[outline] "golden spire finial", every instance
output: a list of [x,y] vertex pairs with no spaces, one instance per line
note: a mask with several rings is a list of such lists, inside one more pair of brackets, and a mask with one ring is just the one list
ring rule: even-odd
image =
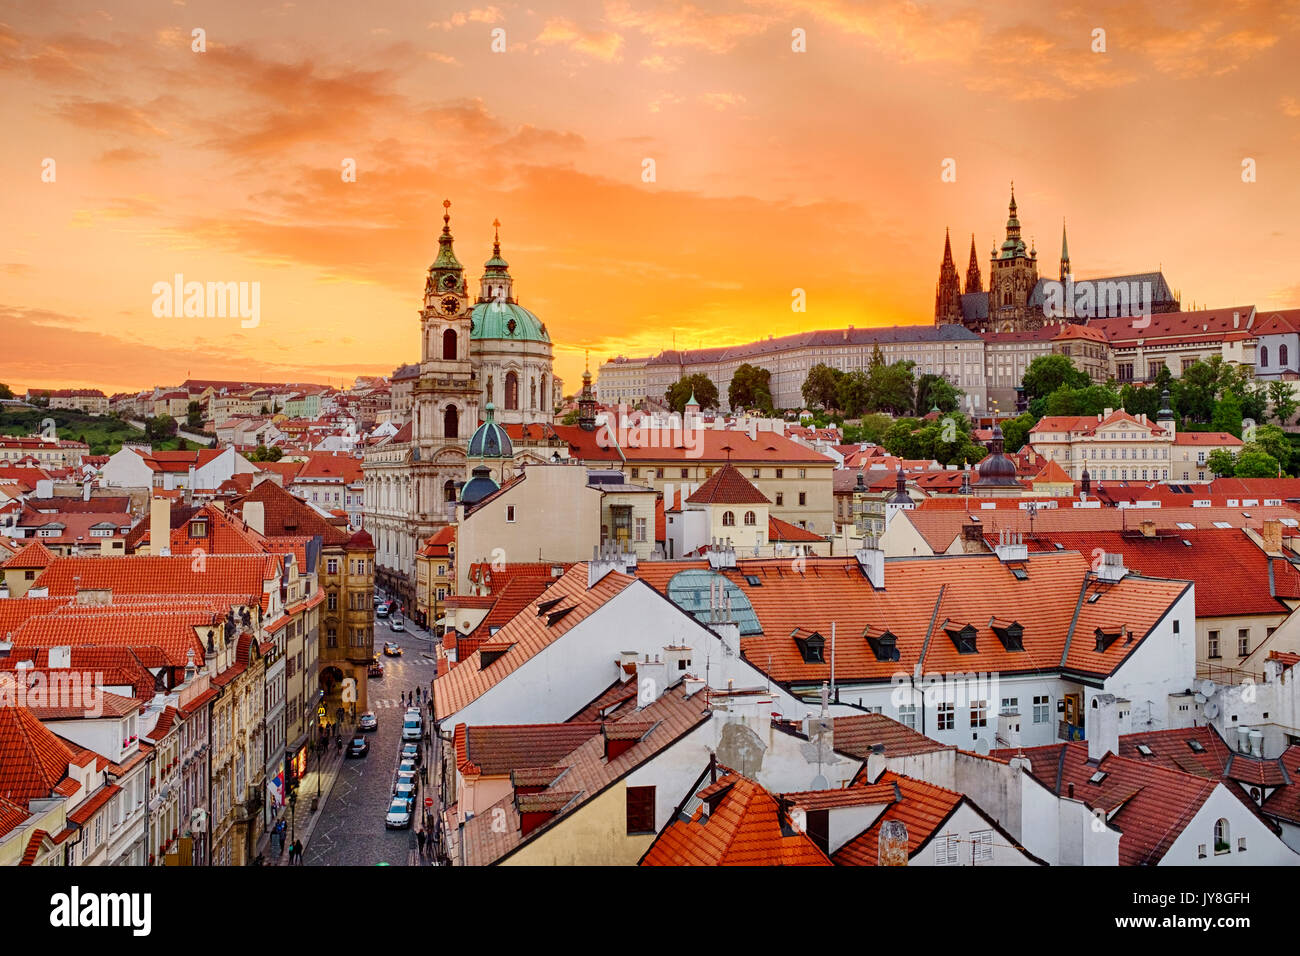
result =
[[499,257],[500,253],[499,232],[500,224],[499,219],[494,219],[493,223],[494,229],[494,241],[493,252],[494,256]]
[[449,209],[451,205],[451,201],[449,199],[445,199],[443,203],[444,209],[446,210],[444,214],[444,224],[449,227]]

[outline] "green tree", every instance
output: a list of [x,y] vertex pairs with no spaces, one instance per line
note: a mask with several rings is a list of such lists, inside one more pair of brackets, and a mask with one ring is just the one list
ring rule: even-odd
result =
[[1041,397],[1045,397],[1063,387],[1082,389],[1091,384],[1087,374],[1077,369],[1068,356],[1054,354],[1035,358],[1027,367],[1022,379],[1025,394],[1029,401]]
[[153,441],[159,442],[167,440],[175,436],[177,431],[177,424],[174,418],[167,413],[153,418],[146,419],[146,435]]
[[201,407],[200,403],[196,400],[192,400],[188,403],[186,421],[187,427],[193,430],[201,430],[203,426],[203,421]]
[[1300,408],[1300,402],[1296,401],[1290,383],[1280,380],[1267,383],[1268,399],[1271,405],[1273,417],[1282,425],[1287,424]]
[[1126,384],[1120,390],[1120,402],[1125,411],[1137,417],[1146,414],[1150,420],[1155,420],[1162,406],[1161,391],[1158,387],[1145,387]]
[[566,425],[574,425],[578,423],[579,415],[578,409],[573,408],[562,417],[561,424]]
[[1234,477],[1236,472],[1236,458],[1231,452],[1224,449],[1215,449],[1208,455],[1206,464],[1216,477]]
[[859,415],[865,410],[871,410],[872,391],[870,377],[861,369],[855,369],[847,373],[842,374],[839,380],[835,405],[851,418]]
[[1293,463],[1293,447],[1285,432],[1280,427],[1273,425],[1260,425],[1253,429],[1252,435],[1246,436],[1250,443],[1258,447],[1276,460],[1283,471],[1289,472]]
[[1246,478],[1259,478],[1276,477],[1279,473],[1279,461],[1256,444],[1246,444],[1243,448],[1236,461],[1235,477]]
[[247,459],[254,462],[273,462],[281,460],[283,456],[283,451],[279,447],[273,446],[269,447],[259,444],[256,448],[246,454]]
[[680,414],[684,412],[687,403],[693,393],[702,410],[719,408],[719,397],[716,385],[704,373],[696,373],[681,379],[670,387],[665,394],[666,401],[672,410]]
[[1090,385],[1081,388],[1061,387],[1049,394],[1045,404],[1045,414],[1052,416],[1091,416],[1103,413],[1106,408],[1116,408],[1121,407],[1118,393],[1111,387],[1100,385]]
[[1220,378],[1222,370],[1222,362],[1219,356],[1213,356],[1209,362],[1198,361],[1192,364],[1173,385],[1172,393],[1178,410],[1185,420],[1197,422],[1209,422],[1214,414],[1215,401],[1220,389]]
[[923,417],[936,407],[942,412],[954,411],[958,409],[962,392],[941,376],[931,373],[925,373],[918,378],[916,383],[915,414]]
[[878,413],[871,413],[865,415],[861,418],[857,427],[855,441],[877,444],[881,443],[887,430],[892,426],[893,420],[890,416]]
[[811,368],[801,389],[801,393],[806,404],[811,408],[819,406],[827,409],[838,407],[839,388],[843,373],[822,363],[818,363]]
[[1211,423],[1213,431],[1227,432],[1239,438],[1242,436],[1243,417],[1241,403],[1235,392],[1226,389],[1224,394],[1214,406]]
[[1021,450],[1028,439],[1029,432],[1038,421],[1032,414],[1026,412],[1002,424],[1005,450],[1008,454]]
[[874,411],[887,411],[894,415],[907,414],[913,409],[916,403],[915,396],[915,384],[913,372],[916,363],[909,361],[901,361],[888,365],[878,364],[873,360],[868,372],[869,390],[870,399],[867,407]]
[[728,389],[729,406],[734,410],[745,408],[757,408],[765,414],[770,414],[773,410],[770,381],[772,373],[768,370],[746,363],[736,369]]
[[0,400],[11,400],[15,397],[10,387],[6,384],[0,382]]

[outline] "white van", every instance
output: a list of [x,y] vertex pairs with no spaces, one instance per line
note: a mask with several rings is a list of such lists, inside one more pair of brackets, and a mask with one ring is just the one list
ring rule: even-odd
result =
[[402,732],[402,740],[420,740],[422,736],[422,730],[421,721],[418,716],[412,716],[408,715],[404,721]]

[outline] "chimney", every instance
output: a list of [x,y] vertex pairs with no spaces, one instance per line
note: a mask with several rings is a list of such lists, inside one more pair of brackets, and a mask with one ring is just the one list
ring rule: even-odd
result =
[[155,555],[170,555],[170,515],[171,505],[169,499],[160,496],[156,496],[151,499],[150,512],[150,554]]
[[1088,756],[1090,761],[1100,762],[1107,754],[1119,754],[1119,702],[1113,694],[1099,694],[1092,699],[1090,725],[1087,730]]
[[1023,537],[1020,533],[1008,530],[1001,530],[999,534],[999,542],[995,550],[1001,562],[1028,561],[1028,547],[1023,542]]
[[884,552],[879,546],[879,539],[873,536],[865,536],[864,541],[864,546],[854,553],[862,573],[866,576],[873,588],[878,590],[885,588],[885,573]]
[[1102,581],[1115,582],[1120,580],[1126,575],[1127,571],[1124,565],[1122,553],[1102,553],[1102,563],[1098,568],[1095,564],[1097,578]]
[[1233,316],[1233,326],[1234,330],[1240,328],[1240,312],[1235,310],[1234,309]]
[[1261,534],[1263,549],[1270,554],[1281,554],[1283,546],[1282,542],[1283,534],[1281,521],[1277,519],[1268,519],[1263,522]]
[[91,484],[88,479],[83,481],[82,492],[82,498],[83,502],[89,502],[91,498]]
[[967,554],[980,553],[986,550],[983,545],[983,528],[978,522],[968,521],[962,525],[962,553]]
[[1156,538],[1156,526],[1154,520],[1147,519],[1141,521],[1139,526],[1141,533],[1144,538]]
[[661,660],[658,654],[652,662],[650,657],[647,653],[644,660],[637,663],[636,668],[637,690],[637,707],[645,707],[657,700],[665,691],[671,678],[667,662]]
[[265,534],[265,504],[260,501],[246,501],[243,506],[242,514],[245,524],[250,528],[260,534]]
[[998,719],[996,741],[996,747],[1000,749],[1019,749],[1021,745],[1021,718],[1019,712],[1013,708],[999,712]]
[[48,666],[50,670],[61,669],[71,669],[71,646],[53,646],[48,649]]
[[610,572],[615,571],[627,574],[635,574],[637,559],[635,552],[624,552],[619,544],[609,543],[602,546],[593,546],[593,557],[588,566],[588,589],[592,588]]
[[1252,729],[1249,733],[1250,753],[1257,758],[1262,758],[1262,745],[1263,733],[1258,730]]

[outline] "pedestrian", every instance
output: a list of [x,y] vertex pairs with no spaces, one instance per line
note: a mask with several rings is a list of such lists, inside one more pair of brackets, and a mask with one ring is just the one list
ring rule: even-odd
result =
[[425,831],[422,829],[417,832],[417,840],[419,849],[419,853],[422,859],[423,858],[425,849],[426,839]]

